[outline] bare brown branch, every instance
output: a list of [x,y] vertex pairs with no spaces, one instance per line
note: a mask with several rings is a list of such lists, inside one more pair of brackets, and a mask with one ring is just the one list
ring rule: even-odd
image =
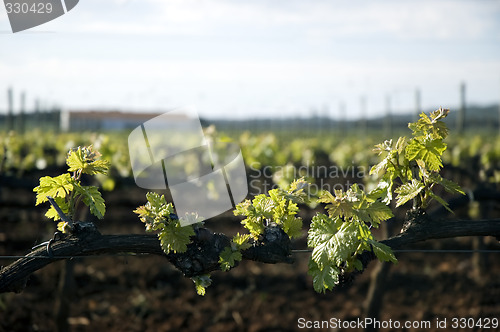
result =
[[[214,233],[204,228],[197,229],[196,235],[185,253],[173,253],[166,255],[162,250],[155,234],[101,235],[94,227],[80,227],[75,234],[54,242],[51,247],[53,256],[51,258],[45,247],[39,248],[14,262],[0,271],[0,293],[12,291],[19,292],[23,290],[30,274],[53,262],[70,257],[124,253],[163,255],[182,272],[185,276],[190,277],[207,273],[220,269],[218,261],[220,252],[231,243],[227,235]],[[382,241],[394,249],[400,249],[412,243],[433,239],[452,238],[466,236],[493,236],[500,237],[500,219],[468,221],[432,221],[421,215],[413,219],[403,233]],[[268,227],[260,240],[249,249],[243,252],[243,259],[252,260],[268,263],[291,263],[291,249],[289,237],[279,227]],[[373,254],[369,252],[364,254],[363,260],[366,266],[373,258]]]
[[[32,251],[0,271],[0,293],[9,291],[18,292],[22,291],[30,274],[53,262],[70,257],[117,254],[118,253],[151,254],[164,256],[187,277],[205,274],[220,269],[219,256],[225,247],[230,245],[230,238],[223,234],[214,233],[204,228],[198,228],[186,252],[165,254],[160,247],[160,242],[155,234],[102,235],[89,223],[77,223],[75,233],[61,240],[53,242],[50,254],[44,246]],[[243,259],[259,261],[267,263],[292,263],[290,240],[286,234],[277,226],[271,226],[266,228],[263,236],[248,249],[242,253]]]

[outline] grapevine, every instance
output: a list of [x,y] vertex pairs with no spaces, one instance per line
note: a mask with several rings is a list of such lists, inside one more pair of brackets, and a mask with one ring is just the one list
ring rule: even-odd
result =
[[[443,177],[440,172],[443,167],[442,157],[448,145],[444,142],[448,135],[448,130],[443,120],[448,114],[448,110],[439,109],[429,115],[422,113],[419,120],[409,124],[411,138],[401,137],[394,142],[389,140],[375,146],[379,161],[370,169],[370,175],[377,178],[377,184],[373,190],[366,192],[356,183],[346,190],[311,192],[308,182],[303,178],[295,180],[289,185],[270,190],[238,204],[233,212],[237,216],[242,216],[241,224],[247,233],[238,233],[230,238],[222,234],[216,234],[205,228],[203,221],[195,214],[182,217],[189,219],[188,226],[182,226],[172,204],[166,201],[165,196],[152,192],[146,194],[146,203],[133,210],[144,224],[147,232],[155,233],[154,238],[136,235],[131,237],[145,242],[137,245],[137,252],[156,253],[161,252],[188,277],[192,279],[198,295],[204,295],[208,286],[212,283],[210,273],[215,270],[228,271],[237,266],[242,259],[250,259],[268,263],[291,262],[291,240],[302,237],[307,232],[307,244],[311,251],[308,269],[316,292],[331,290],[343,282],[342,277],[353,272],[365,270],[367,262],[375,258],[381,261],[398,263],[392,249],[399,246],[405,238],[411,241],[419,241],[430,237],[422,233],[409,232],[403,228],[404,235],[378,242],[371,231],[394,217],[390,204],[400,207],[412,201],[409,211],[422,215],[433,200],[450,210],[447,202],[434,190],[439,185],[452,194],[464,194],[463,190],[455,183]],[[80,237],[74,230],[80,205],[84,204],[95,217],[102,219],[105,213],[105,203],[97,187],[82,185],[82,175],[94,176],[107,174],[111,166],[92,145],[71,149],[67,155],[68,172],[55,177],[43,176],[35,190],[37,196],[36,205],[49,201],[53,204],[46,213],[47,218],[59,221],[57,228],[78,243],[85,243],[89,247],[88,252],[102,252],[102,242],[110,237],[94,232],[90,237]],[[313,216],[308,231],[303,229],[303,222],[299,214],[301,207],[306,204],[324,209]],[[450,234],[461,235],[463,230],[454,223],[439,226],[439,232],[432,226],[437,238]],[[113,239],[115,247],[109,250],[130,252],[129,236]],[[489,229],[496,235],[498,224],[482,222],[485,228],[470,233],[484,235]],[[72,245],[63,238],[57,248],[65,248]],[[37,248],[36,254],[45,254]],[[60,258],[49,255],[55,261]]]
[[[371,230],[394,216],[389,206],[390,202],[396,199],[396,206],[400,206],[413,199],[413,210],[425,210],[431,200],[435,200],[449,210],[447,203],[432,190],[437,185],[442,185],[449,193],[464,193],[457,184],[440,176],[439,172],[442,167],[442,155],[447,145],[442,141],[448,136],[448,130],[443,120],[450,111],[440,108],[428,116],[423,112],[418,121],[409,125],[413,138],[400,137],[395,144],[389,140],[375,146],[374,150],[379,156],[383,155],[382,160],[371,168],[370,174],[381,176],[375,189],[366,194],[356,183],[346,191],[336,190],[332,193],[323,190],[316,199],[317,203],[325,203],[326,214],[318,213],[313,217],[307,236],[307,243],[312,252],[308,267],[313,280],[313,287],[318,292],[332,290],[339,282],[341,275],[355,271],[362,271],[365,267],[360,257],[365,252],[371,252],[381,261],[397,263],[397,259],[389,246],[375,240]],[[233,214],[246,217],[241,222],[248,234],[236,234],[220,254],[219,262],[221,271],[227,271],[234,267],[242,258],[242,252],[261,240],[266,229],[270,227],[279,227],[290,239],[302,236],[302,219],[296,216],[299,210],[298,204],[310,203],[310,192],[306,193],[309,184],[302,178],[294,181],[285,189],[280,188],[269,190],[267,195],[263,194],[258,195],[252,200],[245,200],[237,205]],[[164,197],[154,193],[147,193],[148,203],[135,210],[145,224],[147,231],[157,231],[162,247],[167,255],[170,251],[185,252],[196,230],[203,223],[193,221],[193,225],[182,227],[174,213],[172,204],[166,202]],[[211,282],[208,274],[193,277],[198,294],[204,295],[206,288]]]
[[[40,184],[32,190],[37,193],[36,198],[36,205],[46,202],[52,198],[58,208],[70,219],[58,222],[57,229],[63,233],[70,233],[73,229],[73,221],[79,205],[81,201],[88,207],[93,215],[100,219],[104,218],[105,210],[105,204],[100,192],[96,186],[84,186],[81,182],[83,174],[93,175],[100,174],[107,174],[110,166],[108,161],[100,159],[101,155],[98,151],[94,150],[93,146],[79,147],[72,149],[68,152],[66,162],[69,168],[67,173],[54,177],[47,176],[40,178]],[[62,216],[53,204],[45,214],[46,217],[55,221],[60,220]]]

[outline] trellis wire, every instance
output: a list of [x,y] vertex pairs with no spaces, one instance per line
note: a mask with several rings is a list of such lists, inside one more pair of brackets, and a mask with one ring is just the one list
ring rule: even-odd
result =
[[[152,255],[154,254],[142,253],[131,253],[127,254],[113,254],[91,255],[64,256],[51,256],[53,257],[39,255],[37,256],[6,255],[0,255],[0,259],[15,259],[26,258],[49,259],[63,259],[86,258],[111,257],[128,257],[141,256]],[[436,250],[428,249],[430,250],[420,249],[402,249],[400,250],[393,250],[393,252],[398,253],[500,253],[500,250],[472,250],[467,249],[461,250]],[[300,253],[311,253],[313,249],[298,249],[290,251],[295,254]]]
[[0,255],[0,259],[10,259],[29,258],[52,259],[68,259],[81,258],[85,258],[112,257],[125,257],[142,256],[151,255],[153,254],[143,253],[131,253],[127,254],[108,254],[92,255],[88,255],[66,256],[57,256],[55,255],[51,257],[47,256],[38,255],[34,256],[10,255]]
[[[429,250],[423,249],[401,249],[399,250],[393,250],[393,252],[398,253],[414,253],[418,252],[423,253],[500,253],[500,250],[483,250],[463,249],[465,250],[457,249],[444,250],[436,249],[438,250],[428,249]],[[292,250],[292,253],[307,253],[312,252],[312,249],[302,249],[298,250]]]

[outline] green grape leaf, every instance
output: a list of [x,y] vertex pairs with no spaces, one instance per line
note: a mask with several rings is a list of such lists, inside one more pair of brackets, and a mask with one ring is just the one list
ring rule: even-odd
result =
[[386,170],[387,166],[391,159],[391,157],[392,156],[388,155],[380,162],[372,167],[369,172],[369,175],[378,174],[379,174]]
[[74,188],[74,184],[69,173],[65,173],[56,177],[45,176],[40,178],[40,185],[34,188],[33,191],[37,193],[35,206],[47,201],[48,201],[47,196],[50,196],[54,198],[63,198],[71,192]]
[[138,214],[141,221],[145,222],[147,221],[142,219],[144,218],[145,219],[149,217],[150,218],[152,217],[152,213],[145,205],[137,207],[135,210],[132,211],[137,214]]
[[233,213],[236,216],[240,215],[249,217],[250,216],[254,216],[255,212],[250,200],[247,199],[237,204]]
[[173,205],[170,203],[167,204],[164,195],[160,195],[154,192],[148,192],[146,195],[147,201],[148,201],[146,205],[147,209],[151,211],[151,213],[154,217],[156,219],[163,221],[163,219],[168,217],[174,212]]
[[[146,204],[135,209],[133,212],[137,214],[142,222],[145,223],[146,231],[155,231],[163,228],[163,225],[171,221],[174,214],[174,209],[172,204],[170,203],[167,204],[164,196],[153,192],[148,192],[146,195],[147,200]],[[195,218],[195,216],[188,215],[184,217],[187,219]],[[190,220],[189,224],[193,224],[196,223],[195,220]]]
[[430,181],[437,183],[444,187],[445,190],[450,193],[455,194],[460,194],[464,195],[465,193],[457,183],[441,177],[438,173],[434,172],[432,172],[429,176]]
[[419,181],[415,179],[412,179],[412,182],[404,184],[397,188],[395,191],[398,195],[397,196],[397,202],[396,206],[398,207],[404,204],[418,195],[425,187],[422,182]]
[[202,296],[204,296],[206,293],[206,288],[203,286],[195,283],[195,290],[196,288],[197,295]]
[[386,151],[389,153],[379,163],[373,166],[370,170],[369,175],[376,174],[380,174],[384,171],[394,171],[394,166],[391,162],[397,157],[397,153],[402,153],[397,151],[401,149],[401,146],[404,146],[404,141],[401,141],[401,137],[396,144],[395,148],[392,147],[392,140],[386,141],[382,143],[375,146],[374,151],[380,155],[382,152]]
[[449,109],[444,109],[440,107],[439,109],[432,112],[430,116],[432,120],[432,122],[436,122],[440,120],[443,120],[449,113]]
[[[362,241],[359,241],[363,244],[365,244],[368,240],[373,239],[373,236],[369,227],[366,223],[358,223],[358,228],[359,234],[358,238]],[[367,247],[363,246],[365,248],[358,248],[357,252],[358,251],[359,253],[359,249],[370,249],[366,246]]]
[[425,143],[425,147],[420,154],[421,158],[425,163],[429,170],[439,170],[443,166],[441,157],[447,146],[440,138],[435,140],[427,140]]
[[340,271],[338,268],[330,264],[324,265],[322,269],[314,260],[310,259],[308,266],[308,274],[312,276],[313,282],[313,287],[316,292],[321,293],[325,293],[326,290],[330,290],[334,288],[338,284]]
[[410,142],[406,147],[405,152],[405,156],[409,159],[407,160],[412,160],[416,159],[424,148],[423,144],[418,140],[415,139],[410,141]]
[[[263,216],[257,212],[255,205],[260,200],[256,200],[258,196],[253,200],[253,203],[248,199],[236,205],[236,208],[233,212],[235,216],[242,215],[248,217],[241,221],[245,228],[247,228],[254,238],[263,233],[265,228],[263,222]],[[258,195],[261,196],[266,196],[264,195]]]
[[283,231],[291,238],[297,238],[301,236],[302,234],[302,220],[303,219],[294,217],[294,215],[289,215],[285,217],[284,217],[282,221],[282,223]]
[[333,262],[338,267],[349,258],[356,250],[359,244],[357,223],[349,222],[344,222],[340,217],[332,218],[322,214],[317,214],[312,220],[308,235],[308,246],[313,248],[312,258],[321,268]]
[[285,196],[285,198],[286,198],[294,203],[307,203],[308,201],[308,195],[303,191],[309,187],[309,183],[302,177],[293,181],[290,185]]
[[270,222],[274,222],[282,228],[289,237],[297,237],[301,235],[302,219],[294,217],[299,209],[296,202],[306,202],[303,191],[305,183],[302,178],[293,182],[288,191],[280,189],[273,189],[268,192],[269,196],[262,194],[255,197],[252,201],[246,200],[238,204],[234,212],[235,215],[243,215],[248,217],[241,222],[249,231],[252,236],[256,238],[263,233],[266,225]]
[[449,208],[449,204],[443,199],[430,190],[428,192],[430,196],[443,206],[445,209],[451,213],[453,213],[453,211]]
[[378,201],[374,201],[367,206],[361,210],[367,217],[366,219],[362,219],[363,221],[372,223],[375,227],[382,221],[388,220],[394,216],[390,207],[382,202]]
[[352,217],[352,212],[354,204],[355,199],[355,195],[351,192],[347,192],[345,193],[341,190],[335,190],[335,198],[329,191],[324,191],[320,197],[319,196],[318,202],[323,203],[328,203],[325,208],[328,212],[330,217],[343,217],[348,218]]
[[158,233],[158,237],[162,248],[165,253],[168,254],[172,251],[175,253],[181,253],[187,251],[187,246],[191,241],[190,237],[195,235],[192,225],[182,227],[178,220],[169,223],[164,226],[162,230]]
[[420,113],[420,118],[417,122],[411,123],[407,126],[413,131],[413,135],[416,137],[422,137],[430,134],[433,139],[442,139],[446,138],[448,134],[448,130],[445,124],[442,120],[448,115],[449,111],[450,110],[441,108],[431,113],[430,118],[424,113]]
[[407,145],[406,137],[402,136],[404,137],[399,137],[398,141],[396,142],[395,149],[400,155],[404,152]]
[[105,211],[106,209],[104,200],[101,195],[97,187],[93,186],[85,186],[75,185],[75,192],[79,195],[81,195],[83,203],[89,207],[91,213],[98,218],[101,219],[104,217]]
[[251,235],[250,234],[246,234],[240,235],[240,233],[238,233],[234,236],[233,237],[232,241],[237,247],[237,249],[241,250],[245,250],[251,247],[251,245],[252,244],[248,243],[251,237]]
[[397,260],[391,248],[389,246],[369,238],[368,242],[371,246],[373,251],[377,258],[381,261],[397,263]]
[[265,227],[263,223],[261,218],[246,218],[241,222],[248,230],[253,237],[256,238],[261,234],[263,234]]
[[[274,206],[275,208],[275,203],[273,199],[263,194],[261,194],[254,198],[252,202],[255,208],[256,212],[256,214],[266,219],[270,219],[272,218],[273,210]],[[269,191],[270,195],[272,195],[275,190],[277,189]]]
[[[283,198],[278,189],[269,191],[269,198],[266,197],[266,202],[269,207],[269,209],[272,213],[272,219],[279,224],[283,221],[281,220],[287,213],[287,200]],[[296,210],[298,210],[296,204],[290,203],[295,206]]]
[[387,140],[382,143],[375,145],[373,151],[378,153],[378,155],[379,155],[385,151],[390,152],[388,151],[392,151],[392,138],[391,140]]
[[139,215],[139,219],[145,224],[146,230],[147,231],[149,232],[154,231],[160,229],[163,225],[163,223],[157,222],[155,222],[155,216],[151,211],[145,204],[144,206],[140,206],[133,211],[135,213]]
[[449,114],[449,109],[446,109],[440,108],[437,110],[432,112],[430,115],[432,126],[432,133],[435,138],[439,138],[443,139],[447,137],[448,135],[448,129],[446,125],[442,120]]
[[66,234],[71,232],[71,227],[69,223],[67,222],[62,221],[57,224],[57,230],[58,230],[63,233]]
[[86,147],[79,147],[75,149],[70,150],[67,157],[66,162],[69,168],[69,172],[81,171],[82,172],[90,175],[101,174],[107,174],[109,170],[110,166],[109,162],[105,160],[101,160],[97,159],[102,156],[98,151],[94,150],[92,145]]
[[212,282],[212,281],[209,274],[204,274],[206,275],[197,276],[190,278],[193,280],[197,294],[201,296],[204,296],[206,292],[206,288],[210,286]]
[[443,166],[442,163],[441,157],[443,153],[446,149],[446,145],[441,139],[437,139],[431,140],[427,139],[422,142],[422,141],[416,139],[412,139],[406,148],[406,157],[410,160],[420,159],[424,161],[428,169],[433,171],[437,171]]
[[219,262],[222,271],[227,271],[234,267],[236,261],[241,261],[242,257],[242,255],[240,251],[234,251],[229,247],[225,247],[223,251],[220,253]]
[[395,175],[394,173],[386,173],[379,182],[376,188],[371,191],[368,195],[369,199],[374,200],[380,198],[382,203],[389,205],[393,198],[393,194],[392,191]]
[[80,148],[76,150],[77,151],[71,150],[68,154],[68,156],[66,160],[66,164],[67,164],[69,168],[68,171],[72,172],[85,169],[86,165],[86,164],[83,158],[83,154],[81,150],[81,148]]
[[[331,192],[324,190],[323,192],[322,190],[320,197],[318,198],[318,202],[325,203],[329,203],[334,202],[336,198],[332,194]],[[342,195],[342,192],[341,193]]]
[[104,175],[108,174],[110,166],[110,162],[106,160],[96,160],[88,164],[88,166],[84,172],[85,173],[92,175],[97,174],[104,174]]

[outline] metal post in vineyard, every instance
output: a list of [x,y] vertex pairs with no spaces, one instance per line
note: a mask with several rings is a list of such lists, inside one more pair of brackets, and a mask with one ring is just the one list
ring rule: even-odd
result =
[[419,117],[419,115],[422,111],[421,107],[421,93],[419,88],[418,87],[415,91],[415,111],[413,117],[413,121],[417,121]]
[[391,99],[389,93],[386,97],[386,114],[384,122],[384,133],[385,137],[391,137],[392,135],[392,120],[391,103]]
[[6,127],[7,131],[9,131],[13,129],[13,91],[12,87],[10,87],[7,92],[8,107],[7,110]]
[[362,96],[360,99],[360,105],[361,113],[360,118],[359,127],[361,134],[364,137],[366,134],[367,126],[367,122],[366,118],[367,114],[366,109],[367,111],[367,103],[366,96]]
[[459,112],[457,117],[456,128],[457,132],[460,136],[463,132],[465,128],[465,123],[466,103],[465,99],[466,87],[464,82],[462,82],[460,86],[460,105]]
[[25,110],[26,112],[26,94],[24,91],[21,93],[20,100],[20,112],[18,116],[18,126],[20,134],[23,134],[25,130],[26,125],[25,120],[26,122]]
[[346,106],[344,101],[341,101],[339,105],[339,111],[338,130],[340,135],[343,136],[345,130],[346,122],[345,116],[346,118]]

